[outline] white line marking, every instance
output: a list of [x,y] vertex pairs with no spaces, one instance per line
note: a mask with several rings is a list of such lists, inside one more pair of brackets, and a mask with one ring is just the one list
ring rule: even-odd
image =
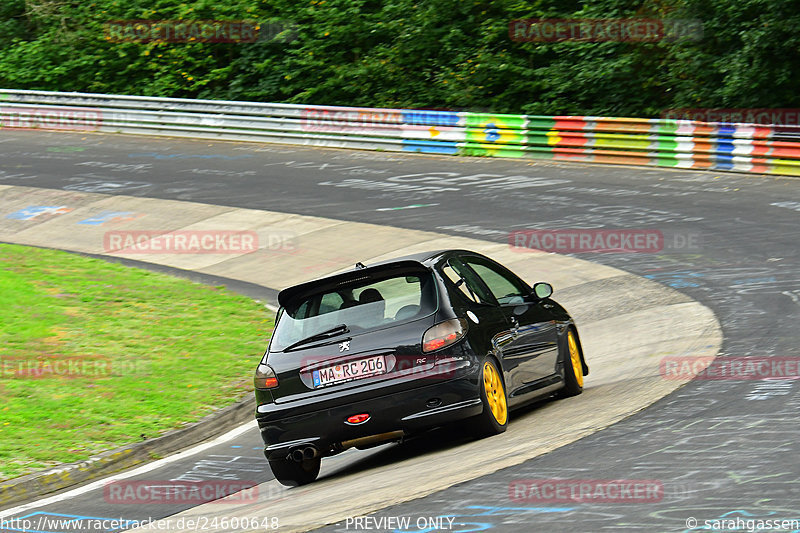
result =
[[431,204],[416,204],[405,206],[394,207],[382,208],[378,208],[374,210],[379,212],[383,211],[389,211],[402,210],[420,208],[425,207],[436,206],[440,204],[436,203],[433,203]]
[[0,511],[0,519],[35,508],[66,500],[85,493],[102,487],[108,482],[120,480],[140,475],[198,453],[234,438],[251,429],[257,429],[257,424],[254,419],[218,437],[212,441],[202,444],[157,461],[143,465],[135,469],[109,476],[92,482],[86,485],[58,494],[15,507]]

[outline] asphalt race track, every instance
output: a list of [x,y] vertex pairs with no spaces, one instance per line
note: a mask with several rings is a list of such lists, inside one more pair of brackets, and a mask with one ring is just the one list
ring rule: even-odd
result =
[[[169,199],[309,215],[471,237],[507,244],[509,232],[526,229],[614,228],[660,230],[665,235],[665,249],[656,253],[612,253],[578,254],[584,259],[621,269],[675,289],[713,309],[723,329],[722,357],[771,357],[786,363],[766,379],[699,379],[632,417],[548,454],[374,513],[368,522],[343,521],[324,530],[404,530],[500,531],[689,531],[707,521],[800,519],[800,428],[795,417],[800,403],[797,382],[800,310],[800,183],[798,179],[701,172],[333,150],[290,146],[149,139],[132,137],[10,131],[0,134],[0,184]],[[517,497],[509,489],[513,482],[549,479],[584,480],[651,480],[663,485],[663,496],[655,501],[568,503]],[[191,461],[175,464],[173,473],[216,479],[231,473],[260,483],[270,478],[256,431],[236,440],[219,443]],[[322,464],[328,473],[363,471],[459,444],[459,435],[438,433],[398,450],[392,447],[343,454]],[[22,515],[42,513],[103,517],[121,515],[89,491],[66,500],[28,508]],[[183,509],[147,509],[148,516],[169,516]],[[648,331],[632,330],[627,335],[648,336]],[[142,509],[131,511],[131,518],[140,517]],[[535,424],[535,412],[524,421]],[[481,459],[491,465],[492,455]]]
[[[355,468],[365,455],[349,453],[327,462],[317,483],[289,491],[275,481],[264,481],[239,455],[223,455],[215,448],[224,441],[234,453],[255,448],[252,423],[252,405],[226,424],[235,430],[210,443],[190,445],[214,438],[221,431],[198,425],[195,434],[206,428],[206,439],[180,441],[183,447],[157,453],[166,459],[151,462],[125,448],[109,451],[106,458],[126,463],[109,464],[102,455],[0,484],[1,518],[18,517],[23,521],[2,527],[40,531],[62,530],[65,520],[72,530],[114,530],[113,523],[169,517],[152,526],[158,530],[194,530],[186,521],[209,525],[203,530],[228,531],[230,520],[281,525],[283,531],[305,531],[369,513],[433,493],[537,457],[607,427],[639,411],[686,384],[702,366],[673,379],[664,379],[660,366],[666,356],[691,356],[707,362],[717,354],[722,344],[721,328],[711,310],[676,290],[618,269],[561,254],[516,251],[505,243],[311,216],[171,200],[0,184],[0,240],[35,246],[48,246],[125,261],[143,257],[134,250],[115,252],[110,242],[114,235],[166,230],[219,235],[219,230],[249,231],[259,249],[241,250],[215,242],[209,253],[174,253],[154,244],[147,251],[147,263],[136,261],[131,265],[162,270],[212,285],[225,284],[261,301],[275,299],[268,287],[283,287],[318,275],[411,252],[444,248],[464,248],[488,253],[530,280],[546,279],[558,287],[559,297],[580,325],[581,344],[592,357],[593,370],[586,380],[583,395],[566,401],[548,401],[515,414],[515,422],[501,438],[477,440],[460,438],[453,426],[385,450],[382,461],[372,461],[368,468]],[[257,353],[241,354],[254,366],[261,356]],[[647,337],[626,335],[633,328],[648,331]],[[50,497],[57,491],[82,484],[79,488]],[[198,498],[186,489],[205,493]],[[419,471],[432,473],[420,478]]]

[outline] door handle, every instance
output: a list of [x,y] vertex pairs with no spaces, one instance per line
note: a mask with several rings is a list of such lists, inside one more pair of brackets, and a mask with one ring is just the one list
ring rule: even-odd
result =
[[545,303],[541,305],[547,309],[551,309],[555,306],[553,304]]
[[518,336],[518,331],[519,325],[518,321],[515,316],[511,316],[511,321],[513,328],[513,332],[514,336]]

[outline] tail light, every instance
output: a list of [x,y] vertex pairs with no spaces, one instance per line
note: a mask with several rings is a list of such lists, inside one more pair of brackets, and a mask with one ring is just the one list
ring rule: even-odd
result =
[[255,372],[254,381],[254,385],[256,389],[270,389],[278,387],[278,381],[274,370],[269,366],[265,364],[259,364]]
[[435,325],[427,330],[424,334],[422,340],[422,352],[428,352],[438,350],[456,343],[464,337],[467,331],[467,323],[464,319],[458,318],[445,321]]

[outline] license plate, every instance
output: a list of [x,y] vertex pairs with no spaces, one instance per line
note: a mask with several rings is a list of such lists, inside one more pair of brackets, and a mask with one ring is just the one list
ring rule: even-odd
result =
[[387,372],[386,362],[383,355],[380,355],[371,357],[347,362],[313,371],[312,375],[314,387],[318,387],[334,383],[352,380],[383,374]]

